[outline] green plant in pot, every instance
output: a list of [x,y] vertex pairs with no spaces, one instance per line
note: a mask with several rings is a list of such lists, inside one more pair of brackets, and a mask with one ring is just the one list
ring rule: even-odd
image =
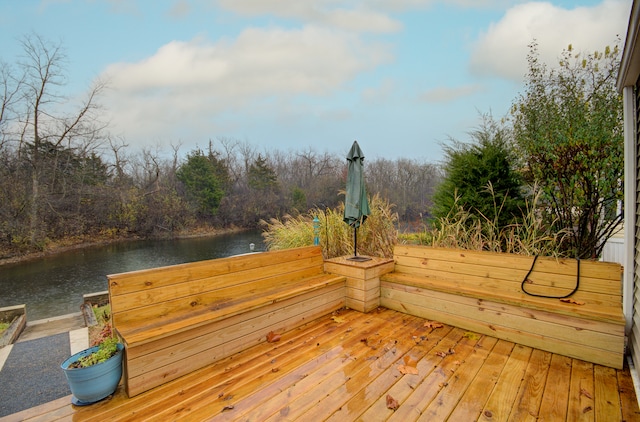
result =
[[66,377],[73,396],[72,403],[76,405],[88,405],[101,400],[113,394],[117,388],[122,374],[122,368],[123,346],[112,332],[110,323],[106,323],[103,328],[93,346],[75,354],[64,361],[61,365]]

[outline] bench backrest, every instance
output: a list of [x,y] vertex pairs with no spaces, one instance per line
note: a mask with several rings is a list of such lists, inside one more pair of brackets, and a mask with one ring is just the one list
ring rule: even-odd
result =
[[267,289],[271,286],[278,286],[323,273],[323,259],[320,247],[315,246],[228,257],[110,275],[107,276],[113,324],[115,328],[122,328],[160,319],[164,317],[210,311],[224,306],[239,297],[246,296],[257,290]]
[[[511,292],[515,295],[523,293],[520,285],[532,266],[534,257],[525,255],[407,245],[397,245],[394,250],[395,272],[410,275],[420,275],[430,279],[447,281],[465,288],[480,288],[485,289],[498,288],[505,292]],[[619,306],[622,298],[622,267],[615,263],[580,260],[579,290],[571,296],[574,300],[613,306]],[[570,293],[576,285],[577,260],[546,257],[539,256],[524,288],[529,292],[557,297]]]

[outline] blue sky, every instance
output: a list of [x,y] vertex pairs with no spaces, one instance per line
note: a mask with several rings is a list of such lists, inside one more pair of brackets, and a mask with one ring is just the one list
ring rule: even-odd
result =
[[125,140],[131,147],[157,147],[169,150],[171,144],[181,144],[182,153],[222,137],[252,144],[260,151],[297,151],[310,149],[346,154],[356,139],[368,158],[415,158],[435,162],[442,158],[442,144],[451,138],[466,142],[469,132],[478,126],[481,113],[491,113],[496,119],[506,116],[514,99],[524,90],[527,45],[536,38],[542,59],[552,66],[569,42],[579,51],[592,52],[613,44],[618,34],[623,43],[632,0],[558,0],[546,2],[495,0],[207,0],[144,1],[119,0],[0,0],[0,60],[15,65],[21,52],[20,39],[32,32],[63,46],[68,57],[66,94],[80,97],[97,77],[108,82],[110,88],[100,99],[111,136]]

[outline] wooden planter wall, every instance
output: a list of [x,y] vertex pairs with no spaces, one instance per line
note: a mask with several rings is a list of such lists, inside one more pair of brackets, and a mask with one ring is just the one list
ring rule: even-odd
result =
[[[536,297],[523,292],[522,282],[533,264],[533,257],[519,255],[414,246],[398,245],[394,254],[395,266],[394,271],[381,277],[381,305],[389,308],[544,350],[616,368],[622,368],[625,349],[625,322],[622,310],[622,269],[619,264],[587,261],[580,261],[579,289],[567,299]],[[558,297],[570,293],[577,281],[577,260],[539,257],[524,286],[525,290],[535,294]]]

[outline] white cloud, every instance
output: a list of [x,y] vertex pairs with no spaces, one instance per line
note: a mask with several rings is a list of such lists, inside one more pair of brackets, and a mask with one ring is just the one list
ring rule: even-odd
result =
[[383,10],[389,12],[402,12],[425,9],[440,3],[448,7],[454,7],[466,9],[503,9],[511,5],[524,2],[524,0],[361,0],[370,7],[377,10]]
[[191,11],[191,8],[187,0],[177,0],[170,8],[167,15],[173,19],[181,19],[187,17]]
[[128,0],[107,0],[107,2],[110,6],[110,12],[118,14],[126,14],[134,16],[142,16],[142,12],[135,3]]
[[359,10],[352,10],[339,9],[329,12],[323,21],[330,26],[358,32],[384,32],[382,33],[395,32],[401,30],[403,26],[400,22],[395,20],[384,14],[375,11],[358,9]]
[[427,91],[420,95],[420,100],[431,103],[445,103],[453,101],[457,99],[469,96],[484,90],[483,86],[475,85],[463,85],[465,86],[453,87],[440,87]]
[[174,41],[163,46],[152,56],[135,63],[119,63],[109,66],[104,75],[113,88],[107,100],[108,109],[112,111],[115,130],[133,136],[142,137],[164,127],[168,137],[173,136],[171,128],[188,126],[194,128],[210,125],[210,133],[216,129],[211,125],[221,114],[238,110],[250,113],[254,107],[263,107],[276,99],[280,101],[308,96],[318,97],[331,95],[359,74],[391,60],[392,56],[388,45],[363,41],[355,35],[313,26],[307,26],[299,30],[249,28],[244,31],[234,40],[221,40],[215,43],[202,39],[196,39],[189,42]]
[[402,29],[402,24],[385,14],[369,8],[367,2],[355,1],[318,0],[314,1],[286,0],[273,0],[267,2],[263,0],[218,0],[218,4],[223,8],[245,16],[271,15],[283,18],[294,19],[308,23],[352,31],[381,33],[396,32]]
[[616,40],[617,35],[623,38],[628,20],[631,4],[631,0],[605,0],[594,7],[579,7],[572,9],[565,9],[546,2],[531,2],[512,7],[499,22],[493,24],[481,36],[473,48],[470,66],[473,73],[485,76],[496,76],[520,82],[525,77],[527,70],[526,56],[529,51],[528,45],[535,39],[538,43],[540,57],[544,63],[555,66],[562,51],[570,44],[578,51],[602,51],[606,45],[612,45]]
[[302,22],[328,26],[350,31],[382,33],[397,32],[403,29],[403,24],[389,15],[393,13],[401,13],[416,10],[425,9],[437,3],[443,3],[449,6],[480,9],[504,7],[510,4],[521,2],[523,0],[316,0],[312,1],[296,0],[217,0],[217,4],[223,8],[245,16],[257,16],[272,15],[278,17],[298,20]]

